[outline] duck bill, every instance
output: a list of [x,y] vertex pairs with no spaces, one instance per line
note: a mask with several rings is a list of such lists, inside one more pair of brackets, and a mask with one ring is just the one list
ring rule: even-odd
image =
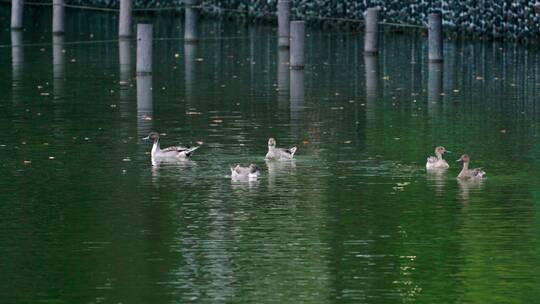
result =
[[143,138],[141,139],[143,140],[148,140],[151,138],[148,136]]
[[460,158],[461,159],[456,160],[456,162],[460,162],[464,161]]

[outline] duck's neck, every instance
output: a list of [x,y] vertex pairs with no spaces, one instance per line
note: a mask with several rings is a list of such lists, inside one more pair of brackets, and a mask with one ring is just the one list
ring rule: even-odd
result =
[[469,162],[463,162],[463,170],[468,170],[469,164]]
[[269,151],[273,151],[275,148],[275,146],[273,145],[268,145],[268,149]]
[[437,152],[435,153],[438,160],[442,160],[443,159],[442,154],[442,153]]
[[154,154],[155,152],[160,150],[159,143],[159,139],[158,139],[154,140],[154,141],[151,153]]

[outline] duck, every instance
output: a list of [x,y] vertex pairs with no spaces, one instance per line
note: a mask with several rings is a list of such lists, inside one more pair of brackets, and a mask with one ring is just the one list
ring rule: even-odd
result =
[[156,132],[152,132],[146,137],[142,140],[153,140],[153,146],[151,152],[152,159],[160,158],[167,159],[165,158],[172,159],[174,158],[179,159],[188,159],[192,155],[194,151],[198,149],[201,146],[191,147],[173,146],[162,149],[160,148],[159,139],[159,134]]
[[265,158],[268,160],[288,160],[293,159],[294,156],[297,150],[296,146],[287,149],[281,148],[277,148],[276,145],[276,140],[273,138],[269,138],[268,143],[268,151]]
[[248,178],[251,179],[256,179],[260,176],[260,172],[256,165],[255,164],[251,164],[247,167],[242,167],[244,166],[237,165],[234,167],[231,166],[230,171],[231,169],[231,178],[236,179]]
[[479,168],[469,169],[470,158],[468,154],[464,154],[456,161],[459,162],[463,162],[463,167],[457,178],[461,180],[475,180],[482,179],[486,173],[484,172],[482,168]]
[[435,149],[435,155],[437,156],[430,156],[427,158],[426,167],[427,170],[448,169],[449,165],[446,160],[443,159],[443,154],[451,151],[447,151],[444,146],[437,146]]

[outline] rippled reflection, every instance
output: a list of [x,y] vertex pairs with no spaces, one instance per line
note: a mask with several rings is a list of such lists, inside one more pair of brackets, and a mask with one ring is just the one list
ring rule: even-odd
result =
[[21,87],[22,83],[21,81],[23,76],[24,68],[24,55],[23,36],[23,32],[19,30],[11,30],[11,51],[12,73],[12,82],[13,90],[17,92],[18,86]]
[[436,109],[441,105],[439,104],[442,99],[441,93],[443,92],[443,63],[428,63],[428,79],[427,92],[428,108],[431,114],[436,114]]
[[53,46],[52,44],[53,52],[53,63],[54,95],[55,100],[62,99],[64,94],[65,76],[65,53],[66,53],[64,40],[65,40],[64,35],[53,35]]
[[136,79],[137,91],[137,121],[138,137],[140,138],[144,137],[149,134],[152,130],[153,110],[153,94],[152,79],[152,75],[137,75]]
[[[290,117],[292,125],[299,125],[303,118],[304,111],[305,95],[305,85],[304,80],[305,76],[305,72],[302,68],[302,70],[291,69],[290,72]],[[293,128],[293,134],[299,135],[301,131],[297,128]]]

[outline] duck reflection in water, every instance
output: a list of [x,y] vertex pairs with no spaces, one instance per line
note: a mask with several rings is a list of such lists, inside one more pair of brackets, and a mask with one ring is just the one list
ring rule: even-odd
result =
[[276,178],[281,175],[295,175],[296,171],[296,161],[293,159],[285,162],[281,161],[276,161],[267,159],[265,160],[268,171],[268,186],[272,188],[275,184]]
[[434,186],[437,195],[443,195],[444,193],[444,189],[447,177],[447,170],[427,170],[426,178],[427,178],[428,183],[429,183]]
[[483,180],[481,179],[457,179],[460,190],[459,193],[459,198],[463,200],[464,202],[468,202],[470,198],[470,194],[476,192],[480,192],[483,188]]

